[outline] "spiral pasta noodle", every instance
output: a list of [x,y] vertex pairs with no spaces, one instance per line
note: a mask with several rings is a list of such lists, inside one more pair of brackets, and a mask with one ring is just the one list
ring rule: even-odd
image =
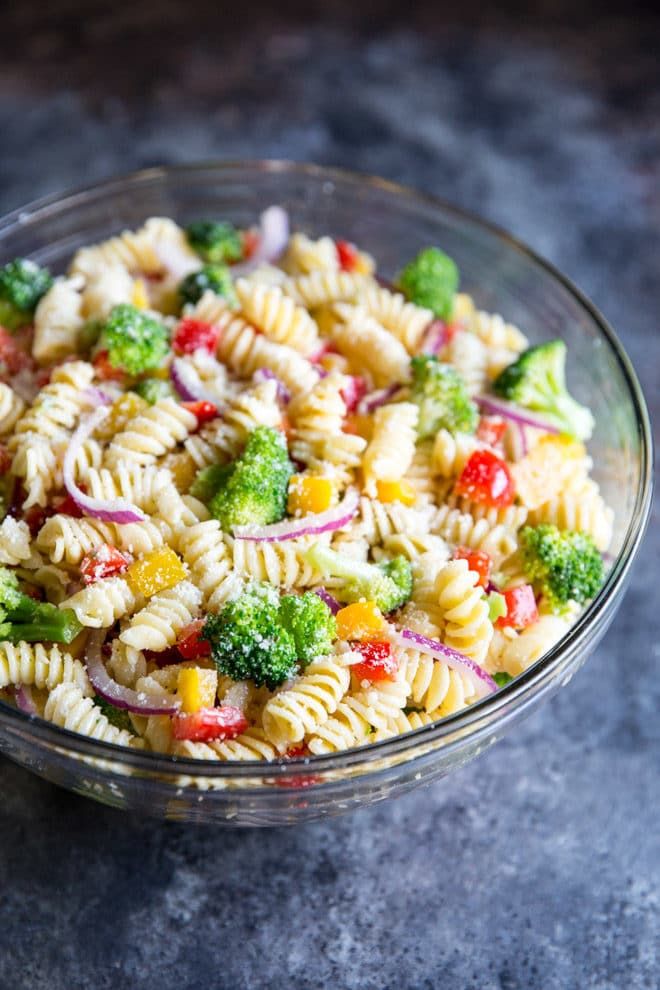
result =
[[37,536],[36,545],[55,563],[65,562],[70,565],[79,564],[83,557],[91,553],[104,544],[111,544],[122,550],[143,554],[147,553],[163,545],[165,535],[169,535],[167,525],[163,523],[158,524],[152,519],[148,519],[141,523],[129,524],[106,523],[99,520],[85,517],[79,519],[66,515],[56,514],[46,521]]
[[160,652],[173,645],[182,629],[189,624],[198,613],[202,595],[201,591],[189,581],[183,581],[174,587],[153,596],[143,608],[133,615],[127,628],[121,632],[119,638],[121,642],[134,649]]
[[83,282],[79,277],[58,279],[38,303],[34,316],[34,330],[33,355],[38,364],[47,364],[76,353],[78,338],[83,325],[81,288]]
[[144,413],[136,418],[130,428],[118,434],[110,444],[106,458],[107,467],[112,468],[123,462],[144,465],[152,464],[186,438],[197,426],[197,420],[193,413],[172,399],[166,398],[158,401]]
[[436,591],[440,607],[443,611],[446,623],[444,640],[447,645],[458,650],[478,663],[483,663],[493,634],[493,626],[488,616],[488,607],[480,590],[476,587],[478,576],[469,570],[466,560],[455,560],[445,565],[438,574],[436,580]]
[[317,270],[310,273],[290,278],[282,283],[282,290],[297,303],[310,309],[338,302],[354,302],[363,291],[369,281],[364,275],[356,275],[345,272],[327,269],[329,270]]
[[373,284],[362,295],[362,301],[369,315],[373,317],[399,341],[403,344],[409,354],[418,354],[425,333],[434,317],[432,311],[406,301],[404,296]]
[[378,480],[398,481],[405,475],[412,462],[415,450],[418,407],[413,403],[402,402],[382,406],[376,410],[374,417],[373,434],[361,461],[366,493],[372,496],[377,495],[377,484]]
[[313,661],[292,687],[282,690],[267,702],[263,710],[263,726],[266,738],[282,751],[290,744],[302,741],[305,735],[315,732],[335,711],[349,684],[350,676],[348,668],[342,665],[333,657],[322,657]]
[[45,646],[41,644],[0,642],[0,687],[11,685],[26,685],[50,691],[61,683],[72,683],[86,696],[92,693],[86,672],[82,664],[68,653],[61,650],[57,645]]
[[243,311],[248,319],[270,339],[277,343],[285,344],[307,356],[318,350],[319,342],[317,325],[306,309],[296,304],[294,300],[284,295],[280,287],[261,284],[251,285],[240,278],[236,284],[236,289]]
[[585,482],[583,487],[574,492],[565,492],[530,511],[528,519],[531,524],[552,523],[562,529],[579,531],[591,536],[599,550],[603,552],[607,551],[612,539],[613,512],[605,503],[594,482],[589,480]]
[[190,571],[192,581],[202,592],[203,604],[209,612],[217,611],[227,600],[235,596],[240,590],[243,584],[242,578],[233,569],[232,557],[217,520],[211,519],[188,527],[181,536],[179,542],[179,550]]
[[17,421],[23,414],[25,407],[24,400],[8,385],[0,381],[0,436],[7,434],[12,430]]
[[29,526],[23,521],[18,521],[8,515],[0,524],[0,564],[8,564],[14,566],[31,557],[30,536]]
[[65,729],[85,735],[94,739],[123,746],[140,747],[143,743],[126,730],[120,729],[110,723],[108,719],[89,697],[85,697],[83,693],[75,683],[68,682],[57,685],[50,693],[44,709],[44,718]]
[[405,380],[408,374],[409,356],[404,346],[361,307],[341,303],[334,306],[339,319],[330,330],[333,342],[342,353],[346,355],[356,370],[368,373],[377,387]]
[[95,628],[107,628],[113,625],[117,620],[139,608],[140,600],[123,577],[110,577],[99,580],[75,593],[60,604],[61,608],[72,609],[81,624],[86,627]]

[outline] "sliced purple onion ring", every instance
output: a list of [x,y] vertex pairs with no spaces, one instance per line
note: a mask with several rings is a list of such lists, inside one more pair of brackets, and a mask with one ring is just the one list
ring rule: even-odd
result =
[[32,695],[31,686],[21,684],[16,686],[14,693],[14,699],[19,710],[28,715],[37,715],[37,707]]
[[398,382],[391,385],[368,394],[361,399],[357,406],[357,411],[359,415],[367,415],[371,413],[376,409],[385,404],[400,390],[401,386]]
[[253,375],[254,382],[261,382],[269,380],[275,381],[277,386],[277,400],[284,404],[289,404],[292,395],[280,378],[270,369],[265,366],[256,370]]
[[170,369],[170,378],[177,391],[184,401],[206,401],[218,407],[218,398],[205,388],[196,369],[183,358],[175,358],[172,362]]
[[104,500],[91,497],[82,491],[75,482],[74,474],[76,457],[84,442],[98,426],[108,413],[108,408],[104,406],[97,409],[82,421],[72,436],[65,454],[63,465],[63,478],[64,486],[80,510],[91,517],[118,524],[143,522],[146,518],[139,508],[125,499]]
[[106,630],[95,630],[88,638],[85,651],[84,662],[89,679],[96,694],[116,707],[141,715],[175,715],[181,705],[173,695],[156,695],[145,692],[139,692],[121,685],[110,677],[103,662],[102,655],[102,646],[106,634]]
[[447,325],[441,319],[433,319],[428,325],[425,331],[421,349],[421,354],[436,356],[445,346],[448,342],[449,336]]
[[356,489],[349,489],[339,505],[318,514],[309,514],[298,519],[289,519],[262,527],[248,525],[236,527],[233,534],[235,538],[257,542],[280,542],[308,535],[318,535],[336,530],[349,523],[356,513],[359,503],[359,495]]
[[334,616],[342,607],[341,603],[328,592],[323,586],[313,589],[315,594],[326,604],[331,611]]
[[529,426],[553,434],[558,434],[562,432],[554,425],[526,410],[522,409],[516,405],[489,395],[479,395],[474,398],[481,409],[490,414],[500,416],[520,426]]
[[286,249],[289,237],[289,220],[287,212],[280,206],[273,205],[267,208],[260,216],[259,233],[259,242],[253,254],[248,260],[231,266],[232,275],[239,276],[245,275],[260,265],[266,263],[272,263],[278,260]]
[[392,642],[405,649],[412,646],[421,652],[443,661],[450,667],[461,673],[469,676],[475,687],[478,696],[482,697],[498,690],[496,683],[481,667],[468,657],[438,641],[430,639],[407,628],[399,632],[395,630],[390,632],[389,637]]

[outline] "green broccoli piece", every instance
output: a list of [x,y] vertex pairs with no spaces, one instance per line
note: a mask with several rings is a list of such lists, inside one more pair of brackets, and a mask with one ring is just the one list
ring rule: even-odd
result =
[[529,581],[538,585],[541,592],[555,612],[561,612],[569,602],[583,603],[594,596],[603,582],[604,570],[602,558],[591,537],[583,533],[558,529],[554,524],[541,524],[537,526],[527,526],[520,532],[520,546],[524,572]]
[[195,252],[206,262],[219,263],[230,263],[240,261],[243,256],[243,247],[240,233],[231,223],[208,220],[199,220],[190,223],[185,230],[188,241]]
[[201,269],[186,276],[179,286],[179,294],[183,304],[188,303],[193,304],[197,303],[206,290],[210,290],[216,294],[224,297],[232,306],[236,306],[238,302],[229,269],[225,264],[206,264]]
[[105,324],[104,320],[97,318],[93,318],[86,321],[83,325],[78,334],[77,341],[77,346],[80,352],[88,353],[97,345]]
[[16,575],[5,567],[0,567],[0,640],[34,642],[48,641],[69,644],[83,628],[71,609],[60,609],[52,604],[39,602],[20,591]]
[[154,378],[146,378],[132,386],[132,390],[151,405],[153,405],[161,399],[175,396],[175,393],[170,383],[164,379]]
[[493,675],[493,679],[497,685],[500,688],[511,682],[513,679],[512,675],[505,672],[498,672]]
[[198,471],[189,490],[190,494],[207,505],[213,498],[226,484],[234,470],[234,463],[227,464],[213,464]]
[[298,659],[304,667],[315,658],[329,653],[336,635],[336,623],[332,612],[316,593],[309,591],[301,595],[286,595],[281,598],[279,614],[281,625],[292,635]]
[[455,432],[473,433],[476,429],[479,418],[478,408],[468,395],[466,385],[460,374],[450,365],[441,363],[436,357],[428,355],[418,355],[411,360],[413,379],[410,398],[419,406],[418,433],[421,439],[433,436],[442,428]]
[[112,309],[103,327],[100,339],[101,348],[107,350],[110,364],[133,375],[137,375],[143,372],[160,366],[169,351],[169,335],[166,325],[130,304],[119,304]]
[[527,349],[494,380],[492,387],[494,392],[504,398],[536,412],[563,431],[580,440],[587,440],[593,431],[594,421],[590,410],[577,402],[568,394],[565,377],[566,345],[562,340],[557,339]]
[[231,469],[208,505],[212,515],[221,522],[223,529],[228,530],[241,525],[265,525],[281,520],[285,514],[289,481],[295,470],[288,456],[286,441],[282,433],[270,427],[259,427],[250,434],[244,453],[231,465]]
[[302,553],[306,560],[326,577],[344,578],[344,585],[336,591],[339,598],[348,602],[354,602],[362,600],[374,601],[383,613],[389,613],[400,607],[410,598],[412,591],[412,571],[410,562],[401,556],[376,564],[358,561],[337,552],[320,543],[312,546]]
[[98,695],[95,695],[93,699],[94,704],[101,710],[111,724],[120,729],[134,733],[135,730],[133,726],[128,713],[126,710],[118,708],[114,705]]
[[237,680],[249,679],[258,686],[265,685],[272,691],[293,674],[296,668],[296,645],[293,635],[281,625],[279,608],[280,600],[276,589],[266,584],[252,584],[236,599],[227,603],[218,614],[207,615],[201,636],[211,644],[212,657],[219,672]]
[[395,283],[408,299],[417,305],[429,309],[440,319],[447,320],[451,316],[454,298],[459,282],[458,268],[452,259],[436,247],[429,247],[424,249],[400,271]]
[[17,258],[0,269],[0,325],[10,330],[16,329],[30,322],[33,313],[39,301],[52,285],[53,279],[48,270],[27,259]]
[[507,615],[507,606],[505,596],[498,592],[493,591],[486,595],[486,598],[489,609],[489,620],[494,623],[500,618]]

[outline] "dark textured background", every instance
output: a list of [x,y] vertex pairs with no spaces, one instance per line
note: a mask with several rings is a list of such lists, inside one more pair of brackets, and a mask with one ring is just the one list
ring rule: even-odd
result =
[[[294,987],[555,990],[657,987],[659,922],[658,536],[656,514],[618,619],[590,663],[561,695],[477,763],[431,788],[336,821],[287,830],[228,832],[135,820],[60,791],[0,761],[0,988]],[[39,195],[145,165],[222,157],[289,157],[373,171],[439,194],[506,226],[563,269],[595,300],[618,331],[635,362],[658,420],[660,222],[660,22],[641,6],[531,3],[488,12],[470,1],[404,13],[398,5],[322,4],[278,4],[277,13],[255,4],[223,14],[223,4],[142,0],[141,4],[16,3],[4,16],[0,87],[0,210],[12,208]]]

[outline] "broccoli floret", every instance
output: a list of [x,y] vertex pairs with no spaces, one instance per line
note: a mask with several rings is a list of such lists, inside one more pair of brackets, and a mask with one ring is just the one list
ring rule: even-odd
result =
[[468,395],[465,382],[458,372],[450,365],[441,363],[436,357],[428,355],[418,355],[411,360],[413,379],[411,398],[419,407],[418,432],[421,439],[433,436],[442,428],[455,432],[473,433],[476,429],[479,417],[478,408]]
[[179,293],[182,303],[197,303],[206,290],[210,290],[216,294],[224,297],[233,306],[237,305],[237,299],[229,268],[223,264],[205,264],[201,269],[186,276],[179,286]]
[[151,405],[153,405],[161,399],[175,396],[175,393],[170,383],[164,379],[154,378],[146,378],[134,385],[132,390]]
[[583,603],[595,595],[603,581],[604,571],[602,558],[591,537],[583,533],[559,529],[551,524],[541,524],[537,526],[527,526],[520,533],[520,545],[524,571],[529,581],[536,584],[554,611],[561,612],[569,602]]
[[130,304],[121,304],[112,308],[101,333],[100,346],[108,352],[108,358],[111,365],[134,375],[160,366],[169,351],[169,332],[164,324]]
[[228,530],[241,525],[266,525],[282,519],[285,514],[289,481],[295,470],[288,456],[286,442],[282,433],[270,427],[259,427],[250,434],[244,453],[231,465],[231,470],[211,500],[209,507],[212,515],[221,522],[223,529]]
[[226,484],[234,470],[234,463],[221,465],[213,464],[198,471],[188,493],[208,505],[213,498]]
[[526,349],[517,360],[505,368],[495,380],[492,387],[496,394],[543,415],[543,417],[563,431],[580,440],[588,439],[593,431],[594,421],[590,410],[577,402],[568,394],[565,377],[566,344],[558,339]]
[[505,672],[498,672],[493,675],[493,679],[497,685],[500,688],[511,682],[513,679],[512,675]]
[[52,604],[39,602],[20,591],[16,575],[5,567],[0,567],[0,640],[33,642],[48,641],[69,644],[81,630],[82,626],[71,609],[60,609]]
[[271,691],[292,675],[296,667],[296,647],[293,635],[280,624],[279,593],[272,586],[264,584],[252,584],[236,599],[227,603],[219,613],[207,616],[201,636],[210,642],[213,660],[219,672],[237,680],[251,679],[257,686],[266,685]]
[[99,708],[109,721],[113,725],[119,729],[128,731],[132,733],[135,731],[127,711],[123,709],[118,708],[97,694],[93,699],[94,704]]
[[230,263],[238,261],[243,257],[243,248],[241,236],[238,231],[231,223],[208,220],[200,220],[190,223],[186,228],[186,236],[191,246],[204,261],[215,263]]
[[30,260],[18,258],[0,268],[0,324],[11,331],[30,322],[31,317],[39,301],[52,285],[53,279],[48,270],[40,267]]
[[284,595],[280,601],[280,622],[293,638],[298,659],[304,667],[317,657],[330,653],[333,641],[336,637],[336,623],[332,612],[319,596],[309,591],[301,595]]
[[403,557],[398,557],[376,564],[359,561],[341,554],[322,544],[316,544],[304,552],[303,556],[326,577],[344,578],[344,585],[335,592],[342,601],[353,602],[363,600],[374,601],[382,612],[388,613],[398,608],[408,600],[412,592],[412,571],[410,563]]
[[436,247],[429,247],[419,252],[417,256],[405,266],[398,276],[395,284],[406,296],[412,302],[422,307],[429,309],[440,319],[447,320],[452,314],[454,296],[458,288],[459,278],[458,268],[452,259]]

